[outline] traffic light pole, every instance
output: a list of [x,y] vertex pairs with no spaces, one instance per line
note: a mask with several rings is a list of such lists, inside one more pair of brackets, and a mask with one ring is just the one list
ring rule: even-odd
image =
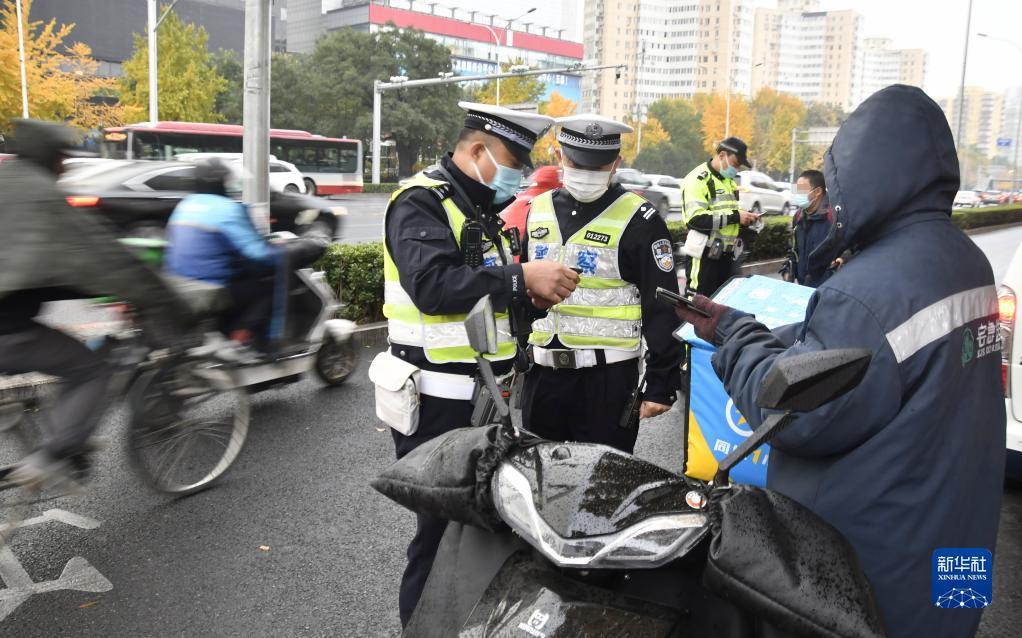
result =
[[392,82],[375,81],[373,89],[373,128],[372,151],[372,184],[380,184],[380,157],[381,141],[382,97],[383,92],[397,89],[446,84],[453,84],[503,78],[533,76],[554,73],[581,73],[613,68],[623,71],[627,65],[610,65],[588,66],[580,64],[566,67],[547,69],[538,69],[474,76],[443,77],[414,80],[391,78]]

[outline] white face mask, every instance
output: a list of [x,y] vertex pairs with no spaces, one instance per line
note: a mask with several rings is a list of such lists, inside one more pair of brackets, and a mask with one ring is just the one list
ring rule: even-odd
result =
[[580,202],[587,203],[597,200],[608,190],[612,171],[594,171],[572,168],[562,165],[562,181],[565,188],[573,198]]

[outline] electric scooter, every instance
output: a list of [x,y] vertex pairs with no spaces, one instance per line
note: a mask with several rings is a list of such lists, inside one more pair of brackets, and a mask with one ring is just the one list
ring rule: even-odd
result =
[[[464,322],[480,368],[480,377],[496,403],[499,422],[488,428],[463,428],[433,440],[392,465],[372,486],[413,511],[451,519],[416,611],[405,629],[404,636],[521,636],[543,638],[558,636],[842,636],[873,637],[885,635],[877,605],[853,549],[837,531],[799,504],[775,492],[730,483],[729,470],[798,417],[850,391],[862,380],[871,358],[870,351],[854,349],[810,353],[778,360],[759,392],[758,406],[776,411],[740,446],[722,461],[712,482],[707,483],[674,473],[602,444],[546,442],[514,427],[489,363],[480,353],[496,353],[496,327],[489,298],[482,299]],[[468,439],[485,441],[467,456],[458,445]],[[444,497],[461,487],[460,500]],[[466,456],[479,462],[459,462]]]

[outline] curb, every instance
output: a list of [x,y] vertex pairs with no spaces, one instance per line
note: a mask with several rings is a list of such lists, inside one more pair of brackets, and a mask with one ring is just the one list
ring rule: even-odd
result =
[[387,343],[388,326],[387,321],[361,325],[354,330],[353,337],[360,346],[367,347],[373,347]]

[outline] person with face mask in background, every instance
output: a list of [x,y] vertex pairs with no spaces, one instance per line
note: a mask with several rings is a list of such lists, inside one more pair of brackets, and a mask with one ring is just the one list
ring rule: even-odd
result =
[[[442,159],[438,168],[414,176],[392,195],[384,220],[385,315],[388,319],[390,351],[369,370],[393,370],[398,377],[415,368],[419,376],[417,426],[413,429],[390,423],[398,459],[440,434],[470,425],[473,407],[471,399],[478,367],[462,323],[479,298],[489,295],[498,319],[498,353],[490,357],[498,374],[509,372],[519,347],[511,333],[509,315],[514,304],[529,304],[530,296],[546,306],[558,303],[572,293],[579,276],[567,267],[553,262],[513,264],[514,235],[503,231],[498,215],[519,189],[523,166],[531,166],[530,152],[538,137],[550,128],[553,118],[484,104],[462,102],[458,105],[466,111],[464,126],[453,152]],[[418,514],[416,533],[407,550],[408,562],[400,585],[399,608],[402,625],[406,625],[418,602],[448,521]],[[380,371],[378,389],[388,381]]]
[[523,260],[529,263],[559,263],[578,270],[582,277],[574,293],[557,305],[537,304],[550,308],[547,314],[533,322],[530,340],[534,365],[524,381],[522,425],[547,439],[603,443],[631,453],[639,428],[619,426],[623,412],[637,383],[643,336],[648,349],[646,381],[639,418],[649,418],[667,412],[676,399],[682,350],[670,335],[679,323],[672,310],[654,300],[657,287],[678,292],[670,237],[666,224],[654,206],[640,196],[611,181],[620,161],[621,135],[633,131],[629,126],[598,115],[584,114],[557,119],[563,187],[541,194],[531,202]]
[[688,291],[710,296],[734,274],[736,260],[740,258],[744,250],[740,234],[741,228],[753,225],[758,221],[759,215],[740,210],[738,187],[735,181],[739,166],[748,166],[746,143],[737,137],[729,137],[717,144],[715,156],[693,169],[682,181],[682,220],[688,231],[683,251],[687,255],[686,272]]
[[796,209],[793,219],[787,259],[781,273],[785,281],[794,281],[804,286],[816,287],[823,283],[843,261],[841,257],[830,264],[822,263],[810,269],[811,255],[824,241],[829,233],[833,215],[829,203],[823,173],[817,170],[805,170],[797,180],[790,204]]

